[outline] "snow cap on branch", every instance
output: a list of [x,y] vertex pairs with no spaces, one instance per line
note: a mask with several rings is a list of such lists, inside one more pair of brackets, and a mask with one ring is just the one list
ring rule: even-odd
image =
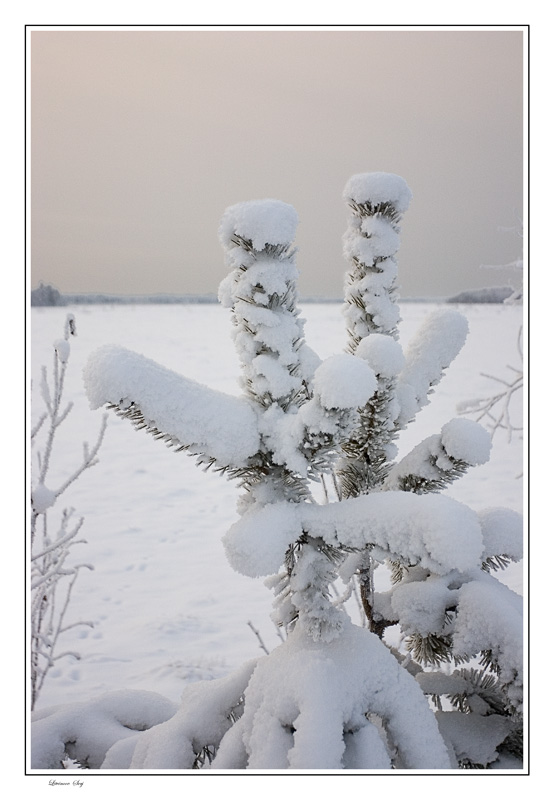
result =
[[482,426],[471,420],[454,418],[443,426],[441,430],[441,442],[448,455],[452,458],[474,466],[484,464],[489,460],[491,448],[491,436]]
[[404,365],[404,358],[401,345],[389,335],[374,333],[361,340],[356,350],[355,355],[367,362],[377,376],[385,378],[393,378],[401,371]]
[[499,668],[499,680],[506,685],[507,694],[514,706],[521,708],[522,700],[523,659],[523,598],[498,581],[481,572],[480,580],[473,580],[462,585],[459,590],[458,613],[453,625],[452,640],[454,656],[466,657],[488,650]]
[[483,535],[484,547],[484,559],[504,555],[515,561],[523,559],[523,520],[522,515],[508,508],[488,508],[478,513]]
[[374,172],[372,173],[361,173],[352,176],[347,183],[343,192],[343,198],[348,202],[353,201],[358,204],[369,203],[376,205],[389,203],[393,205],[398,212],[403,213],[407,210],[412,197],[412,193],[404,179],[395,174],[382,172]]
[[318,396],[323,407],[329,409],[337,408],[342,409],[356,408],[364,405],[377,389],[377,382],[373,371],[364,360],[348,354],[337,354],[326,359],[316,370],[313,381],[314,394]]
[[272,199],[248,201],[236,204],[226,209],[220,223],[219,234],[220,241],[225,248],[232,244],[233,236],[237,235],[247,241],[251,241],[254,248],[259,251],[263,250],[266,245],[289,245],[295,237],[298,221],[297,213],[292,205]]
[[270,575],[277,572],[283,563],[287,549],[301,534],[299,506],[288,502],[271,503],[261,508],[257,507],[249,511],[229,529],[223,538],[223,542],[227,558],[230,564],[237,572],[250,577],[258,577]]
[[402,583],[393,587],[391,601],[392,610],[398,619],[402,621],[402,629],[404,634],[419,633],[422,637],[431,634],[439,634],[443,631],[446,610],[449,606],[454,604],[455,593],[449,589],[446,581],[436,576],[434,576],[424,581],[414,581]]
[[44,514],[49,508],[53,506],[56,500],[56,492],[47,488],[44,484],[40,483],[32,489],[32,495],[31,499],[33,511],[38,514]]
[[65,339],[60,339],[55,342],[54,345],[57,356],[59,358],[60,362],[64,364],[68,361],[70,353],[70,347],[69,342]]
[[420,565],[438,574],[446,574],[453,569],[464,571],[480,565],[483,541],[477,514],[466,506],[446,496],[435,494],[418,495],[402,491],[389,491],[360,496],[322,506],[306,505],[302,517],[303,528],[310,531],[312,536],[320,536],[326,543],[334,545],[338,542],[348,547],[359,548],[374,543],[372,554],[378,559],[389,557]]

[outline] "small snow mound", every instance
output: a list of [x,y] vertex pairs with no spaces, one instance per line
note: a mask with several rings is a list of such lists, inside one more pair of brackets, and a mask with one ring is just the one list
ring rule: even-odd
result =
[[412,193],[404,179],[393,173],[375,172],[373,173],[361,173],[352,176],[346,184],[343,194],[344,199],[348,202],[352,200],[357,203],[369,202],[375,205],[383,203],[392,203],[401,214],[406,211],[412,198]]
[[491,436],[479,423],[467,419],[455,418],[444,425],[441,431],[441,440],[444,447],[449,456],[457,460],[463,461],[473,466],[483,464],[489,460],[491,448]]
[[377,389],[377,382],[373,371],[364,360],[350,354],[337,354],[326,359],[316,370],[313,382],[314,392],[320,399],[322,405],[328,409],[336,408],[343,409],[357,408],[364,405]]
[[90,769],[99,769],[108,750],[117,742],[125,738],[136,737],[137,732],[142,732],[169,720],[177,710],[176,704],[159,694],[143,690],[117,690],[102,695],[90,701],[51,707],[34,714],[32,721],[32,769],[58,769],[66,753],[66,748],[72,750],[66,754]]
[[404,358],[401,345],[394,339],[390,336],[376,333],[368,336],[361,340],[356,350],[356,355],[366,361],[378,376],[389,378],[395,377],[402,369],[404,365]]
[[289,244],[293,241],[298,223],[298,216],[294,207],[289,204],[272,199],[250,201],[236,204],[226,209],[221,221],[219,231],[219,237],[223,246],[227,248],[235,234],[251,241],[254,248],[259,251],[263,250],[266,244],[275,245],[284,245]]

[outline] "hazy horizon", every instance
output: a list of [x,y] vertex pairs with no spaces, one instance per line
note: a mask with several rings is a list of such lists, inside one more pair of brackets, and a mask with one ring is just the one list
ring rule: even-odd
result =
[[404,218],[398,259],[400,295],[406,297],[450,296],[464,290],[518,282],[522,278],[511,267],[487,269],[513,263],[522,253],[524,139],[523,81],[524,32],[518,29],[466,30],[272,30],[110,29],[83,30],[51,28],[30,31],[31,284],[50,283],[63,293],[99,293],[125,295],[214,294],[226,271],[216,232],[225,207],[243,200],[272,196],[293,204],[301,218],[297,236],[300,295],[306,297],[341,297],[344,268],[341,239],[348,214],[341,193],[351,174],[369,171],[389,171],[404,176],[415,196]]

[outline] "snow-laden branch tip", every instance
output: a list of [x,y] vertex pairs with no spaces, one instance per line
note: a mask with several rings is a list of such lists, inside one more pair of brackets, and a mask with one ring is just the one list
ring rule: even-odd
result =
[[464,345],[468,331],[468,324],[466,318],[456,310],[440,310],[428,317],[410,342],[405,354],[406,362],[399,376],[399,385],[398,390],[401,407],[398,423],[401,427],[411,420],[429,401],[429,395],[440,381],[445,371]]
[[84,369],[85,388],[92,408],[97,408],[105,404],[112,404],[123,411],[133,407],[139,412],[145,427],[155,429],[165,436],[171,446],[188,448],[192,454],[205,454],[223,465],[243,466],[259,447],[256,415],[250,405],[242,399],[216,391],[184,377],[137,353],[115,346],[104,346],[91,355]]

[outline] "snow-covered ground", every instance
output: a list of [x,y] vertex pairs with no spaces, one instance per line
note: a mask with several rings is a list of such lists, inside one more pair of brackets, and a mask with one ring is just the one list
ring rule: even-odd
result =
[[[269,650],[281,641],[269,617],[273,598],[262,582],[239,575],[227,563],[220,539],[236,519],[237,488],[219,475],[197,469],[193,458],[172,451],[111,413],[98,465],[84,474],[63,496],[49,515],[53,526],[63,508],[70,506],[85,520],[82,532],[87,543],[74,547],[74,558],[94,566],[94,571],[83,570],[76,584],[67,622],[87,619],[94,627],[75,627],[65,634],[62,649],[80,652],[81,660],[68,656],[49,673],[37,708],[72,700],[82,700],[119,688],[150,689],[177,701],[186,682],[223,675],[246,660],[260,655],[259,642],[248,623],[258,630]],[[75,314],[78,338],[72,339],[65,397],[75,405],[57,437],[48,487],[55,489],[81,460],[82,441],[94,442],[102,413],[90,411],[83,387],[82,368],[90,353],[102,344],[115,343],[138,352],[192,379],[231,394],[237,394],[238,360],[231,343],[229,312],[217,305],[81,306],[31,309],[32,419],[42,412],[39,389],[41,365],[51,370],[54,341],[61,338],[67,313]],[[459,308],[468,317],[470,332],[467,343],[435,392],[431,402],[398,441],[401,455],[457,414],[457,403],[496,393],[501,385],[481,373],[512,380],[510,366],[520,368],[516,339],[522,322],[521,306],[473,305]],[[495,433],[490,463],[472,470],[448,490],[448,494],[477,510],[498,505],[524,511],[523,443],[519,432],[509,442],[503,430]],[[303,309],[308,344],[322,357],[343,351],[347,339],[339,304],[307,304]],[[400,332],[403,346],[436,305],[429,303],[402,303]],[[499,576],[520,593],[524,594],[525,565],[513,565]],[[514,425],[521,424],[523,396],[515,397],[511,408]]]

